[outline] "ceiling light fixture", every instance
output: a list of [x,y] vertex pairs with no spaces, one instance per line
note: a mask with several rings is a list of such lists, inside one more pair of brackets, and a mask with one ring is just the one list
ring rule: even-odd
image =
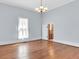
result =
[[40,13],[44,13],[48,11],[48,8],[44,6],[43,5],[43,0],[40,0],[40,7],[39,8],[35,8],[36,11]]

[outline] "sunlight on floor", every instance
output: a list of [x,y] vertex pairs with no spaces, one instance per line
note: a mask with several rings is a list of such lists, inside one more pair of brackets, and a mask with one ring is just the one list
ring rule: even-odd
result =
[[28,51],[28,46],[26,45],[22,45],[18,47],[18,52],[17,56],[18,54],[18,59],[29,59],[28,54],[29,54]]

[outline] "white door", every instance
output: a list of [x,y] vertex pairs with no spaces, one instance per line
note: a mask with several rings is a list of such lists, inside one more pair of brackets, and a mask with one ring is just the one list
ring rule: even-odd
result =
[[48,25],[46,24],[44,25],[43,23],[42,28],[42,38],[47,40],[48,38]]

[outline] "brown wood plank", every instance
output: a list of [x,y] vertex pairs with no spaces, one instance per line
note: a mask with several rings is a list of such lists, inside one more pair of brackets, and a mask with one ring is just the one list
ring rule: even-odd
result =
[[79,48],[78,47],[74,47],[62,44],[54,42],[50,42],[42,40],[37,41],[31,42],[17,44],[2,46],[0,46],[0,59],[79,59]]

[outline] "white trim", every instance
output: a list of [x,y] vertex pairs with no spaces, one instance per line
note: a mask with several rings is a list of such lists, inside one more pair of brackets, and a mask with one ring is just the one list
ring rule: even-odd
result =
[[[59,40],[53,39],[54,42],[56,42],[68,45],[72,46],[79,47],[79,43],[67,41],[65,40]],[[45,40],[49,40],[47,39],[42,39]]]
[[[52,41],[64,44],[73,46],[78,47],[79,47],[79,43],[67,41],[65,40],[55,40],[55,39]],[[24,41],[14,42],[4,42],[0,43],[0,45],[4,45],[17,43],[21,42],[25,42],[37,40],[41,40],[39,39],[29,39],[28,41]],[[44,39],[42,40],[46,40],[48,39]]]
[[52,41],[60,43],[73,46],[78,47],[79,47],[79,43],[67,41],[65,40],[54,40]]
[[5,45],[12,44],[25,42],[37,40],[41,40],[39,39],[31,39],[27,40],[23,40],[25,41],[20,40],[14,41],[4,42],[0,42],[0,45]]

